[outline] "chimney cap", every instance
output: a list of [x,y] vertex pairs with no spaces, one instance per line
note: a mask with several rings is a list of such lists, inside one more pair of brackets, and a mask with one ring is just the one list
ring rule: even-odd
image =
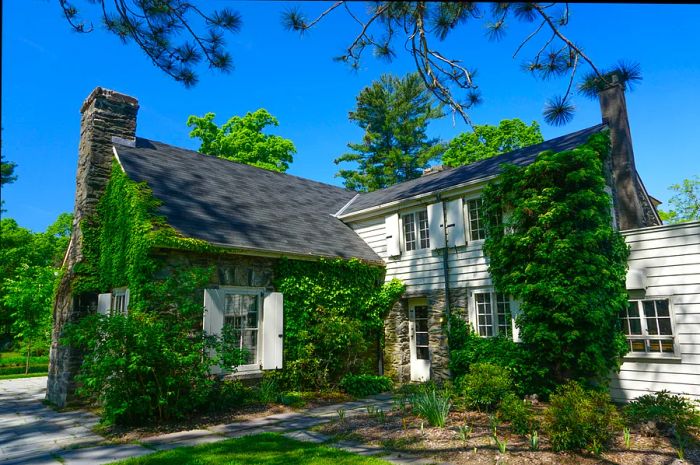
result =
[[137,110],[139,106],[137,98],[115,91],[97,86],[89,95],[82,104],[80,112],[82,113],[96,100],[101,98],[116,103],[120,103],[135,106]]

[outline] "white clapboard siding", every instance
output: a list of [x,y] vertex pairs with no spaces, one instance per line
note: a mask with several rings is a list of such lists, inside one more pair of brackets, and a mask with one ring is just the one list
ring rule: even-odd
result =
[[[387,270],[386,281],[395,278],[400,279],[406,286],[407,293],[417,293],[444,288],[444,280],[443,249],[426,249],[409,252],[403,252],[398,256],[388,256],[387,249],[385,218],[380,217],[358,222],[351,225],[357,234],[385,261]],[[481,243],[469,243],[465,246],[448,248],[448,263],[450,278],[450,287],[473,287],[490,286],[491,282]],[[431,235],[431,244],[434,236]]]
[[646,296],[650,298],[655,296],[670,297],[673,303],[675,330],[679,351],[675,360],[633,358],[626,358],[619,373],[611,375],[611,395],[618,400],[631,400],[641,395],[665,389],[676,394],[681,394],[700,399],[700,222],[646,228],[623,232],[631,251],[629,262],[630,268],[644,269],[647,277]]

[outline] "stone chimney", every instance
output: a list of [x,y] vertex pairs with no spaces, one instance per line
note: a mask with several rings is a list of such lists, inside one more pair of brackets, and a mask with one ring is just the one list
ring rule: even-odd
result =
[[616,215],[616,223],[620,230],[631,229],[661,224],[658,214],[637,173],[635,163],[631,134],[628,118],[623,85],[617,81],[617,76],[613,76],[613,83],[599,92],[599,99],[602,117],[610,130],[611,150],[610,166],[613,196]]
[[65,323],[77,321],[84,316],[96,310],[97,294],[87,294],[75,295],[72,290],[75,266],[83,262],[82,233],[80,226],[83,222],[89,222],[96,211],[96,206],[109,180],[113,157],[113,137],[135,142],[136,120],[139,105],[135,98],[110,90],[96,87],[84,102],[81,108],[81,124],[73,228],[71,239],[64,263],[65,272],[58,289],[54,306],[54,325],[52,335],[48,384],[46,398],[55,405],[64,406],[71,401],[74,391],[74,377],[82,361],[82,356],[77,349],[59,344]]

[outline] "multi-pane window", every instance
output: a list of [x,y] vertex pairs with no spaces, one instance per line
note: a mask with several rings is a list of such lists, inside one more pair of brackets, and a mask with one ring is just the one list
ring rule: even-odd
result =
[[410,251],[420,249],[425,249],[430,247],[429,236],[429,228],[427,210],[423,210],[403,215],[402,218],[404,237],[404,246],[406,251]]
[[669,301],[668,299],[646,299],[644,300],[630,300],[628,306],[620,315],[623,329],[627,339],[631,354],[640,354],[645,353],[674,354],[674,339]]
[[471,241],[485,239],[486,233],[483,215],[483,202],[481,198],[477,199],[471,199],[466,201],[467,207],[468,223],[469,237]]
[[224,320],[224,324],[231,328],[233,337],[239,349],[243,351],[243,364],[256,364],[258,360],[259,309],[258,295],[252,294],[227,294],[225,295]]
[[476,320],[478,335],[485,337],[490,337],[500,335],[512,337],[512,321],[511,302],[505,294],[492,292],[480,292],[474,294],[474,298],[476,313]]
[[110,312],[111,315],[117,314],[126,315],[127,311],[127,288],[121,288],[119,289],[114,289],[112,293]]
[[428,321],[428,307],[424,305],[415,307],[415,335],[416,339],[415,343],[416,351],[416,358],[420,360],[429,360],[429,344]]

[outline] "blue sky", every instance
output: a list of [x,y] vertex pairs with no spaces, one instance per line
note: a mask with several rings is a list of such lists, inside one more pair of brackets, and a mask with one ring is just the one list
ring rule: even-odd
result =
[[[233,2],[229,5],[243,15],[242,32],[227,37],[236,69],[230,74],[218,74],[200,68],[200,82],[194,89],[185,89],[154,67],[140,50],[99,29],[87,36],[73,33],[63,19],[57,0],[10,0],[3,3],[2,70],[2,154],[18,164],[18,181],[2,189],[5,216],[16,218],[21,225],[37,231],[42,230],[62,212],[73,209],[81,103],[95,86],[114,89],[140,99],[138,135],[195,150],[198,144],[189,138],[185,122],[189,114],[217,113],[217,122],[264,107],[281,121],[274,133],[292,139],[298,150],[289,173],[340,185],[333,159],[346,151],[346,143],[360,139],[361,131],[346,118],[359,91],[386,72],[402,75],[413,70],[411,61],[401,54],[391,65],[367,55],[359,72],[350,72],[344,65],[331,61],[353,38],[358,29],[341,10],[301,37],[282,28],[279,15],[291,5],[278,2]],[[700,43],[696,29],[700,19],[700,5],[599,5],[573,4],[568,36],[584,46],[589,56],[602,68],[614,64],[619,58],[641,63],[644,80],[627,98],[638,171],[652,195],[665,202],[671,194],[667,187],[700,172],[697,147],[700,124]],[[501,119],[518,117],[526,121],[540,120],[544,100],[563,91],[564,81],[540,82],[522,72],[511,56],[526,30],[513,22],[504,41],[495,44],[485,39],[481,23],[473,23],[454,32],[441,46],[441,50],[476,67],[485,103],[471,114],[477,124],[497,124]],[[565,127],[541,126],[546,139],[599,123],[598,102],[577,98],[577,117]],[[446,141],[468,129],[464,123],[447,118],[430,125],[430,135]],[[324,8],[324,4],[299,4],[310,15]],[[89,15],[96,11],[85,1],[76,3]]]

